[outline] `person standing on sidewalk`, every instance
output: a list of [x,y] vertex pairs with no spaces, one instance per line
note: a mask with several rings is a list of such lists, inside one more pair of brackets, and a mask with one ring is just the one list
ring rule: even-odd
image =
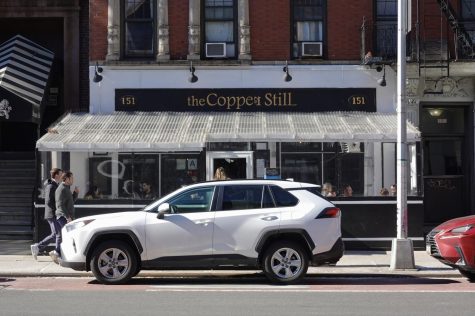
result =
[[65,171],[61,177],[62,183],[58,187],[55,193],[56,207],[55,213],[58,225],[60,229],[57,235],[56,241],[56,245],[55,249],[49,253],[51,257],[55,263],[59,263],[58,259],[61,257],[60,246],[62,240],[61,235],[61,229],[69,222],[73,220],[74,216],[74,203],[78,196],[79,190],[76,186],[72,194],[71,190],[71,186],[74,182],[73,173],[70,171]]
[[45,197],[45,209],[44,218],[48,223],[50,227],[51,233],[46,237],[38,243],[31,245],[31,253],[36,261],[39,253],[44,251],[48,244],[57,237],[57,233],[59,226],[56,220],[55,211],[56,211],[55,192],[57,188],[61,178],[62,170],[58,168],[52,168],[50,172],[51,178],[45,182],[45,189],[44,193]]

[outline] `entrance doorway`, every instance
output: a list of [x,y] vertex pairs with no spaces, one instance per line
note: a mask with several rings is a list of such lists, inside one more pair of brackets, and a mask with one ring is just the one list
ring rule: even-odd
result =
[[206,180],[213,180],[215,171],[218,167],[223,167],[228,178],[233,179],[253,179],[253,161],[252,156],[253,152],[244,152],[207,152],[207,175]]
[[444,106],[424,105],[421,111],[421,125],[423,152],[424,212],[424,218],[425,224],[431,227],[452,218],[467,215],[470,209],[470,194],[471,190],[470,175],[470,164],[473,147],[472,135],[469,126],[473,126],[470,120],[469,106]]

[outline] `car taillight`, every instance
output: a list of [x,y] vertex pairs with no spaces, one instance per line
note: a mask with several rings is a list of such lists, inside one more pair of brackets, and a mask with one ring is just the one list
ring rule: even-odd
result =
[[315,218],[332,218],[339,217],[341,212],[339,208],[333,207],[329,207],[325,209]]

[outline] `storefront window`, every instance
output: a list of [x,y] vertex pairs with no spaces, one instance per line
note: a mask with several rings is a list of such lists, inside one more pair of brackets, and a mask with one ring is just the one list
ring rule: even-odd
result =
[[282,144],[281,148],[282,152],[321,152],[322,148],[322,143],[310,142],[289,142],[287,143],[282,143]]
[[304,154],[300,153],[296,154],[292,153],[282,153],[282,178],[285,179],[291,178],[295,181],[311,183],[321,183],[321,154]]
[[119,155],[119,162],[125,167],[122,178],[118,181],[119,189],[119,197],[134,199],[143,199],[152,200],[158,197],[159,188],[158,157],[157,155],[138,154],[127,154],[123,155]]
[[330,184],[335,195],[341,195],[343,191],[343,186],[348,185],[352,187],[354,195],[364,195],[364,143],[343,143],[337,142],[321,143],[309,142],[307,143],[281,143],[281,158],[282,178],[286,179],[291,178],[298,181],[322,185],[326,183]]
[[90,157],[89,160],[89,177],[88,186],[84,196],[85,199],[100,199],[112,194],[111,186],[112,160],[108,157]]
[[205,181],[205,175],[206,173],[204,159],[200,159],[200,154],[196,153],[192,153],[188,154],[161,154],[161,192],[162,196],[167,194],[180,187],[198,182]]

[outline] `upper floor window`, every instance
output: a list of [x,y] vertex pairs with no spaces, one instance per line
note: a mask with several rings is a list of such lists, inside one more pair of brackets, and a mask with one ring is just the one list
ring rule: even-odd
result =
[[475,19],[475,0],[461,0],[461,11],[462,19],[466,20],[470,20],[474,21]]
[[236,12],[236,0],[204,0],[204,57],[209,58],[232,58],[236,57],[236,41],[237,35]]
[[293,51],[292,53],[294,58],[305,57],[321,57],[323,54],[324,28],[324,0],[295,0],[292,2],[293,22]]
[[392,59],[396,57],[397,43],[397,0],[375,0],[376,4],[375,29],[375,51],[373,55],[387,59]]
[[469,34],[473,44],[474,42],[475,44],[475,0],[461,0],[461,15],[464,28],[468,34]]
[[123,52],[125,57],[153,57],[155,49],[155,1],[153,0],[123,0],[122,4],[123,28]]

